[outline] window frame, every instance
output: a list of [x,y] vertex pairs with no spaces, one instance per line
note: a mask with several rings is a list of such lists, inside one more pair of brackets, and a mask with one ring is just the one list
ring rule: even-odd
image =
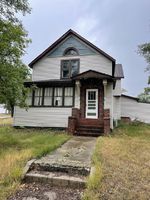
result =
[[[70,108],[74,107],[75,99],[75,87],[73,86],[61,86],[63,87],[59,86],[50,86],[51,89],[52,87],[52,105],[44,105],[45,89],[46,88],[48,88],[48,86],[44,87],[38,87],[42,89],[42,104],[40,105],[34,105],[35,97],[35,90],[32,91],[32,97],[31,102],[32,100],[32,105],[29,105],[29,107],[48,107],[59,108],[63,108],[67,107],[65,108]],[[72,87],[73,89],[72,104],[73,105],[66,106],[64,105],[65,101],[65,88],[69,88],[67,87]],[[54,103],[54,98],[55,88],[62,88],[62,105],[60,106],[55,106]]]
[[[63,79],[70,79],[72,77],[71,72],[72,69],[70,68],[72,68],[71,61],[78,61],[78,73],[76,74],[79,74],[80,70],[80,59],[78,58],[75,58],[71,59],[65,59],[61,60],[60,74],[60,78]],[[69,61],[69,77],[63,77],[63,63],[67,61]]]

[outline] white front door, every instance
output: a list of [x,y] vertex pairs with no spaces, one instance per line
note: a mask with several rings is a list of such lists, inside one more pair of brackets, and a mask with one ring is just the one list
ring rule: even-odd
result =
[[98,89],[86,89],[86,118],[88,118],[97,119],[98,117]]

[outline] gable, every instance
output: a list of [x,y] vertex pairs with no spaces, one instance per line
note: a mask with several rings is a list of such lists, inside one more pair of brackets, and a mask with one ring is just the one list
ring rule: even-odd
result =
[[64,52],[67,48],[73,47],[76,48],[79,54],[79,56],[82,55],[82,56],[85,55],[93,55],[97,54],[97,52],[91,48],[89,47],[87,47],[89,46],[85,44],[74,36],[71,36],[67,38],[53,50],[49,53],[48,52],[48,57],[59,57],[63,56]]
[[[48,56],[52,57],[52,53],[54,53],[54,52],[58,47],[59,46],[63,44],[63,41],[65,41],[70,38],[71,41],[71,36],[76,38],[76,45],[80,43],[80,45],[78,46],[83,47],[84,45],[84,48],[80,48],[80,55],[83,55],[83,51],[85,56],[86,55],[100,54],[104,56],[106,58],[112,62],[113,68],[113,73],[112,73],[114,76],[115,63],[115,59],[113,58],[109,55],[100,49],[80,35],[74,31],[70,29],[71,30],[69,30],[57,40],[44,51],[39,55],[30,63],[29,62],[29,67],[33,68],[33,65],[45,56],[50,55]],[[57,53],[55,52],[56,53],[55,58],[57,54]],[[54,57],[54,54],[53,55]]]

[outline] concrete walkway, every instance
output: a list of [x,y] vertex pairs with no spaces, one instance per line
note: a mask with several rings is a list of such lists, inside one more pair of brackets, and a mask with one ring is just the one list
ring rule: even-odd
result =
[[96,138],[92,137],[73,137],[59,148],[54,151],[50,154],[40,159],[34,160],[29,164],[27,172],[25,176],[25,183],[22,189],[17,191],[15,195],[9,198],[9,200],[16,200],[14,199],[23,200],[80,200],[85,186],[86,180],[86,176],[90,174],[91,166],[91,159],[95,146]]
[[91,157],[95,146],[96,140],[96,138],[92,137],[74,137],[71,139],[59,148],[50,154],[40,159],[35,161],[34,164],[45,167],[51,166],[55,167],[60,166],[58,167],[68,166],[77,168],[90,169],[91,167]]

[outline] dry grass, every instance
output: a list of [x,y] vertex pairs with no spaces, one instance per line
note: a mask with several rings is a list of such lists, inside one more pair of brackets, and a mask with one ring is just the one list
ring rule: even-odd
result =
[[91,184],[89,180],[88,187],[84,199],[93,200],[123,200],[121,199],[130,200],[134,199],[139,200],[148,200],[150,196],[150,126],[142,124],[134,124],[132,125],[126,125],[116,129],[112,136],[108,137],[99,138],[97,142],[97,146],[95,155],[97,156],[96,167],[99,163],[101,174],[99,175],[95,174],[93,179],[99,180],[99,186],[97,183],[98,181],[94,184],[96,186],[91,188]]
[[13,150],[13,156],[12,154],[12,150],[5,153],[0,157],[0,199],[5,199],[5,197],[10,195],[15,189],[19,187],[20,179],[22,175],[22,170],[26,162],[32,155],[32,154],[31,150],[27,150],[29,149],[25,150],[20,150],[22,151]]
[[5,126],[12,125],[13,121],[13,119],[10,115],[6,114],[0,114],[0,126]]
[[19,129],[15,129],[11,127],[3,126],[4,127],[0,127],[0,200],[4,200],[5,199],[13,192],[19,187],[22,175],[23,168],[28,160],[34,157],[41,157],[41,156],[46,154],[55,149],[69,139],[69,136],[68,136],[64,134],[55,134],[51,130]]

